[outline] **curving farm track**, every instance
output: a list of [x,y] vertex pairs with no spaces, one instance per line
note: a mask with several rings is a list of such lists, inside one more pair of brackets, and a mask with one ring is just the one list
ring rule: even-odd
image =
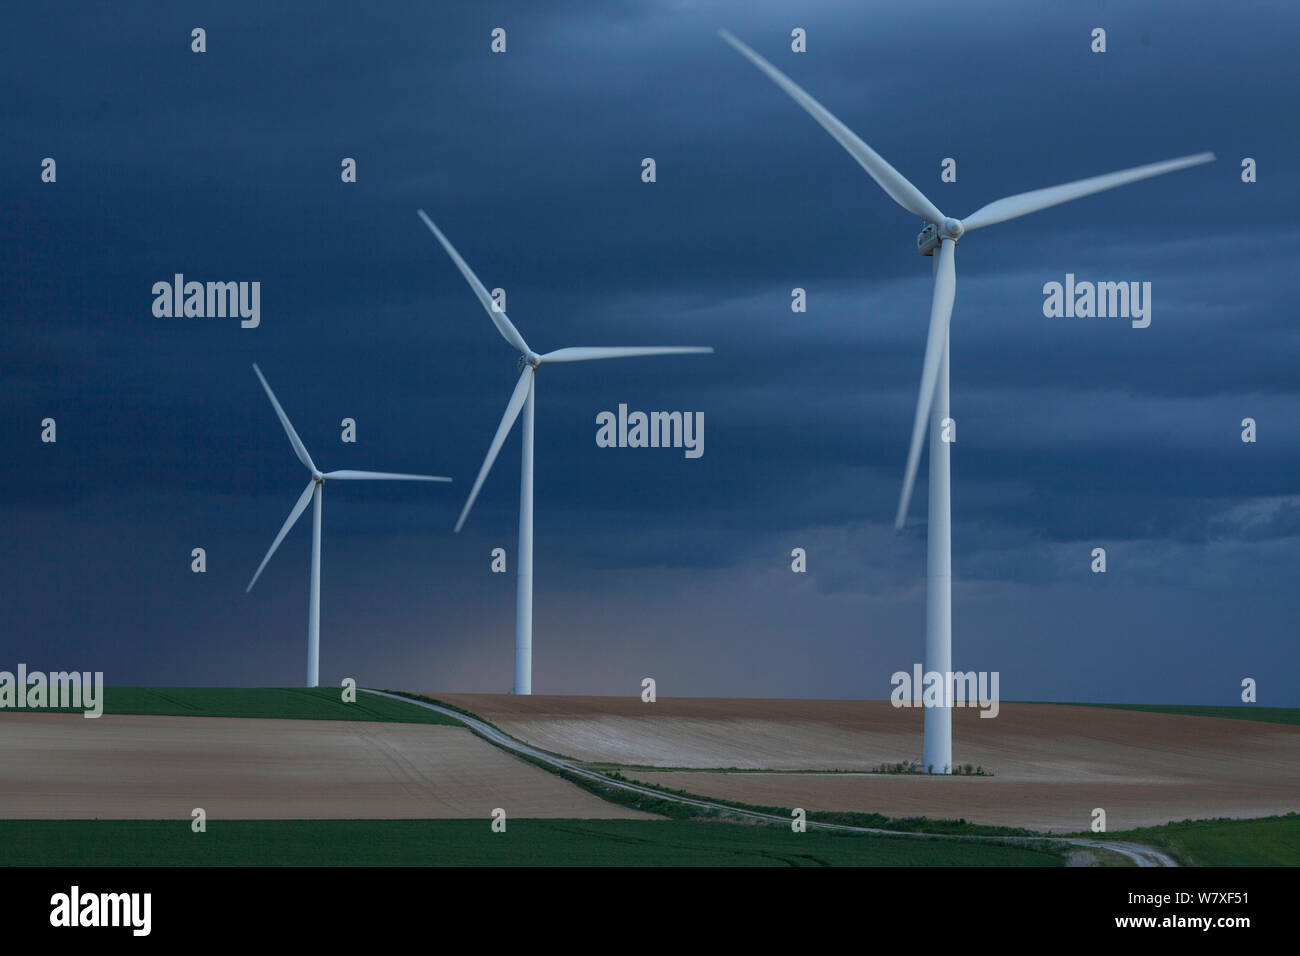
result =
[[[627,781],[614,779],[602,773],[584,768],[567,759],[515,739],[482,720],[444,706],[391,693],[367,688],[364,692],[405,702],[431,710],[460,721],[480,736],[503,749],[533,759],[556,769],[611,787],[684,805],[723,812],[727,814],[786,825],[790,822],[788,818],[760,812],[740,809],[706,799],[682,796]],[[809,821],[807,826],[823,829],[923,839],[958,839],[979,842],[1040,842],[1047,840],[1090,849],[1105,849],[1122,855],[1140,867],[1174,867],[1179,865],[1170,855],[1154,848],[1124,841],[1050,837],[958,837]]]

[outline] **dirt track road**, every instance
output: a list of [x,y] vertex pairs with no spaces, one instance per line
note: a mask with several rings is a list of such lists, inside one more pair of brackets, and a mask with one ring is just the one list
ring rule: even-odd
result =
[[[411,701],[417,705],[461,720],[486,739],[507,750],[539,760],[557,769],[626,791],[704,809],[720,810],[732,815],[788,825],[789,818],[755,811],[741,810],[701,799],[669,794],[628,781],[615,780],[568,760],[515,739],[488,723],[427,701]],[[1126,857],[1139,867],[1177,867],[1177,862],[1169,854],[1155,848],[1132,842],[1068,838],[1060,842],[1083,848],[1109,850]],[[942,837],[931,834],[809,821],[808,826],[812,828],[922,839],[958,839],[978,842],[994,839],[1013,842],[1031,842],[1037,838],[999,837]],[[365,692],[398,700],[410,699],[382,691],[369,690]]]

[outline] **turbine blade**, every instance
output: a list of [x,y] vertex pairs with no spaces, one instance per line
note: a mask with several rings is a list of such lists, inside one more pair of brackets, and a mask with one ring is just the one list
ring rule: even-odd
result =
[[246,593],[250,592],[263,570],[288,532],[303,513],[311,499],[315,486],[315,480],[309,482],[305,490],[289,515],[273,542],[246,589]]
[[719,30],[720,36],[780,86],[841,144],[888,194],[903,208],[937,225],[941,225],[945,217],[923,193],[847,127],[796,84],[757,53],[726,30]]
[[326,479],[353,480],[408,480],[415,481],[448,482],[452,481],[450,477],[433,476],[398,473],[389,473],[349,470],[340,470],[323,474]]
[[503,310],[498,309],[488,291],[463,259],[425,212],[421,209],[417,213],[442,245],[475,293],[500,333],[514,348],[526,355],[531,352],[529,347]]
[[1025,215],[1088,195],[1166,173],[1213,161],[1216,155],[1208,152],[1151,164],[1089,178],[1069,183],[1014,195],[986,205],[961,221],[966,232]]
[[509,400],[497,431],[454,529],[455,533],[460,531],[487,475],[500,450],[505,438],[518,416],[526,399],[534,373],[532,366],[528,364],[520,375],[519,380]]
[[931,317],[924,359],[915,419],[900,501],[895,523],[896,529],[903,526],[914,485],[919,459],[934,396],[943,352],[946,343],[955,295],[955,266],[954,259],[955,241],[945,238],[937,253],[939,259],[935,267]]
[[569,362],[602,359],[675,354],[698,354],[711,353],[715,350],[711,347],[572,347],[559,349],[539,356],[543,362]]
[[317,471],[308,453],[258,366],[255,362],[253,367],[281,422],[297,456],[304,465],[310,469],[313,473]]

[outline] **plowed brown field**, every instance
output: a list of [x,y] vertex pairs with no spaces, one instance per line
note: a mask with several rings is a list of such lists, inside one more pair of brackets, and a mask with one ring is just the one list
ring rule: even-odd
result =
[[485,827],[494,808],[503,807],[510,818],[652,818],[604,801],[477,738],[464,728],[440,725],[342,721],[107,715],[90,721],[77,714],[7,714],[0,718],[0,819],[172,819],[189,822],[192,808],[204,807],[209,819],[322,819],[483,818]]
[[[954,752],[959,762],[985,766],[992,777],[929,777],[902,775],[623,771],[628,777],[690,792],[759,805],[876,812],[896,817],[921,815],[1057,831],[1087,830],[1095,807],[1105,808],[1109,830],[1215,816],[1254,817],[1300,810],[1300,727],[1251,721],[1048,704],[1003,704],[996,719],[980,718],[975,709],[954,710]],[[879,764],[921,759],[921,712],[876,701],[665,699],[649,704],[633,698],[479,695],[440,695],[442,699],[473,712],[527,743],[589,762],[674,768],[730,768],[776,770],[868,770]]]

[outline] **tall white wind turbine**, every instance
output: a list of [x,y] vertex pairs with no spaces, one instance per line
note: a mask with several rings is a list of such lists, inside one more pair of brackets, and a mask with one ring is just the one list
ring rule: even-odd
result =
[[[900,529],[905,520],[928,423],[930,459],[925,670],[947,675],[951,672],[951,511],[949,443],[941,439],[943,420],[949,417],[949,324],[955,296],[955,245],[965,233],[1139,180],[1213,161],[1213,153],[1197,154],[1013,195],[984,206],[963,220],[946,217],[924,194],[799,86],[732,34],[722,29],[720,36],[776,83],[837,140],[897,204],[928,222],[918,237],[918,253],[934,258],[931,314],[912,434],[895,524]],[[923,764],[934,772],[950,773],[952,761],[950,700],[945,692],[944,706],[925,708]]]
[[326,480],[399,480],[441,482],[451,482],[448,477],[346,470],[323,473],[316,467],[258,366],[254,363],[253,367],[287,435],[297,457],[311,473],[311,479],[277,535],[246,589],[246,593],[250,591],[279,545],[307,507],[309,500],[313,503],[313,520],[308,637],[307,687],[316,687],[319,683],[319,637],[322,495],[323,485]]
[[571,347],[540,354],[534,352],[468,265],[424,211],[419,209],[418,214],[456,265],[504,339],[520,353],[519,377],[480,470],[454,529],[459,533],[508,432],[523,410],[519,539],[517,562],[517,590],[514,694],[531,695],[532,656],[534,408],[534,377],[541,364],[670,354],[713,353],[712,347]]

